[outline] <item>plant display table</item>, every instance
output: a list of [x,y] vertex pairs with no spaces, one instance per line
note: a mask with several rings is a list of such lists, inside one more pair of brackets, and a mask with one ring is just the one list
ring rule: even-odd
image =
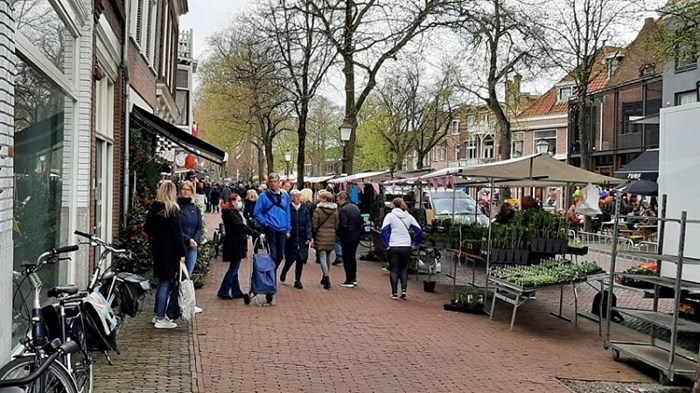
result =
[[546,261],[539,265],[529,266],[507,266],[494,268],[490,273],[488,279],[489,286],[493,288],[493,295],[491,307],[490,318],[494,315],[496,298],[514,306],[511,317],[510,329],[513,329],[518,308],[534,297],[537,290],[555,288],[560,288],[558,313],[550,313],[557,317],[569,321],[573,321],[563,315],[563,299],[564,287],[571,285],[574,296],[574,312],[573,323],[577,325],[578,305],[578,295],[576,285],[581,282],[603,281],[608,276],[602,269],[593,263],[585,263],[581,265],[573,265],[569,261],[559,260],[557,261]]

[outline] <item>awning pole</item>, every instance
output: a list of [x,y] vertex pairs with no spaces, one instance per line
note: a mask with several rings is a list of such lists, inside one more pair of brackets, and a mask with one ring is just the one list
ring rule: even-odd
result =
[[489,204],[489,210],[488,219],[489,219],[487,247],[486,270],[486,279],[484,293],[484,301],[487,302],[490,273],[491,254],[492,244],[492,227],[493,223],[491,221],[491,204],[493,201],[493,197],[495,190],[495,186],[492,178],[487,180],[489,180],[491,193],[490,194],[491,203]]

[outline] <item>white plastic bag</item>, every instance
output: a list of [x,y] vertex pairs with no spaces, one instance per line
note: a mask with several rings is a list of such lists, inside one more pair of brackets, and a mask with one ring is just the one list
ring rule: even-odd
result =
[[582,214],[588,216],[596,216],[602,214],[602,213],[599,207],[599,196],[602,190],[597,186],[590,184],[581,190],[581,199],[576,206],[576,214]]
[[181,312],[181,318],[185,320],[190,320],[195,314],[195,290],[194,285],[188,274],[187,269],[184,263],[180,263],[179,286],[178,301]]

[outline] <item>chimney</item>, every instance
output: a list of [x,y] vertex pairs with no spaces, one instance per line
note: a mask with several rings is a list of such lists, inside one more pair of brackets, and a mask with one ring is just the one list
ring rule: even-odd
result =
[[521,83],[522,77],[520,74],[516,73],[513,78],[513,80],[506,80],[506,103],[512,106],[517,104],[521,95]]

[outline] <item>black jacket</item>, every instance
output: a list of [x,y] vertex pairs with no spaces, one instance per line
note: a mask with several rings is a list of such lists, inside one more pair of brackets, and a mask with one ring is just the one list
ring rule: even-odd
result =
[[222,260],[226,262],[233,262],[245,258],[247,254],[247,236],[259,237],[259,233],[244,223],[243,217],[238,210],[230,209],[224,209],[222,212],[222,219],[225,229],[225,237],[223,247],[223,253]]
[[341,242],[355,242],[361,239],[364,222],[359,208],[352,203],[348,202],[339,208],[339,218],[340,220],[338,230],[338,236]]
[[144,231],[149,236],[152,248],[154,267],[154,275],[160,279],[167,280],[172,280],[179,271],[179,266],[180,260],[186,253],[180,220],[180,214],[176,213],[169,217],[164,216],[165,205],[161,202],[156,201],[152,203],[147,214]]
[[290,207],[290,215],[291,227],[290,238],[286,240],[285,258],[290,261],[307,262],[309,248],[308,244],[312,239],[311,221],[308,206],[302,203],[297,211],[292,204]]

